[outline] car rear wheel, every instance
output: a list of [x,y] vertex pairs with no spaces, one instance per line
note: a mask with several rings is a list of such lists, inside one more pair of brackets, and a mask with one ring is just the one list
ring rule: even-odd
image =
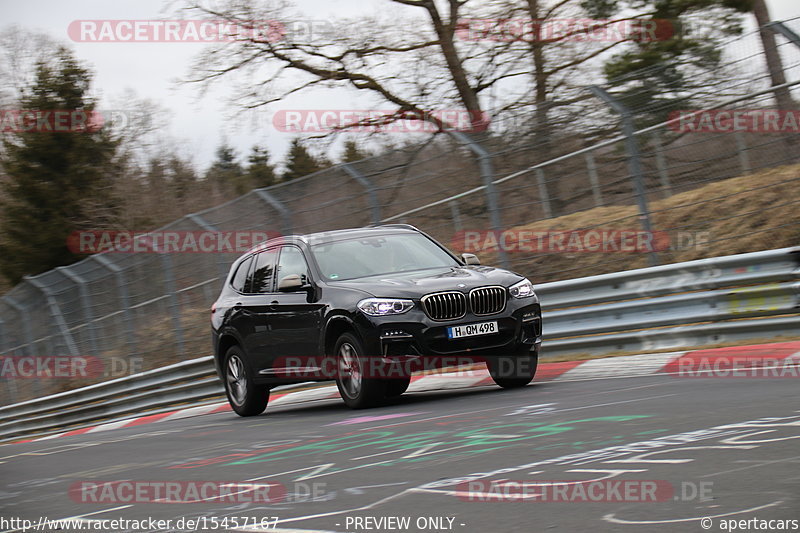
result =
[[349,332],[340,336],[335,345],[334,352],[336,356],[338,369],[336,383],[342,398],[347,406],[356,409],[368,408],[376,405],[384,398],[386,381],[367,376],[366,361],[364,357],[364,351],[358,338]]
[[517,388],[526,386],[532,381],[535,375],[538,363],[538,353],[530,351],[527,346],[517,351],[514,355],[494,357],[488,360],[488,365],[489,372],[494,382],[499,386],[505,388]]
[[269,387],[256,385],[254,383],[242,351],[238,346],[232,346],[226,354],[225,363],[225,388],[229,403],[234,411],[239,415],[243,417],[259,415],[265,410],[269,400],[270,391]]

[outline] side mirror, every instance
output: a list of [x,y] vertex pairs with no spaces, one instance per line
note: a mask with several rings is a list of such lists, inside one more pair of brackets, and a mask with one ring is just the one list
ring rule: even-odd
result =
[[462,253],[461,256],[463,261],[465,265],[476,265],[474,266],[480,265],[480,261],[478,257],[474,254],[468,253]]
[[292,274],[284,277],[279,281],[278,288],[279,291],[286,292],[295,291],[303,288],[304,284],[300,276],[296,274]]

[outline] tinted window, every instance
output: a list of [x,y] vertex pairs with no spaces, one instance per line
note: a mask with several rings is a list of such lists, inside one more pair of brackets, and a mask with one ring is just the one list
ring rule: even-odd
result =
[[251,289],[250,292],[255,293],[265,293],[272,292],[272,285],[275,261],[277,255],[275,250],[267,250],[256,255],[256,266],[252,273]]
[[391,234],[363,238],[342,240],[314,245],[312,251],[324,276],[331,280],[355,278],[433,268],[460,266],[456,260],[430,239],[420,234]]
[[307,264],[302,253],[298,248],[292,246],[288,246],[283,248],[280,255],[277,278],[279,281],[287,276],[295,274],[300,276],[303,283],[309,283],[309,276]]
[[232,287],[238,291],[243,292],[247,292],[245,285],[252,261],[252,256],[250,256],[240,264],[231,282]]

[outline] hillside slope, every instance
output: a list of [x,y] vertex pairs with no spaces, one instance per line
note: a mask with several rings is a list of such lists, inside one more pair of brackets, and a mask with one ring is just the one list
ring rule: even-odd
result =
[[[667,249],[658,253],[659,263],[664,264],[718,256],[800,245],[800,165],[791,165],[762,171],[754,174],[716,182],[660,200],[651,200],[649,205],[656,242],[667,243]],[[637,251],[631,252],[549,251],[546,246],[532,251],[509,251],[508,256],[514,269],[535,279],[538,283],[638,268],[648,267],[648,254]],[[518,236],[521,231],[538,232],[575,232],[641,229],[637,207],[633,205],[596,208],[565,216],[510,228],[512,234]],[[497,248],[488,244],[477,252],[484,264],[497,264]]]

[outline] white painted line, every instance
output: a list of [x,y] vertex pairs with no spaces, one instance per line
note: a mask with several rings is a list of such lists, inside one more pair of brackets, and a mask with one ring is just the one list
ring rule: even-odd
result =
[[271,531],[275,531],[278,533],[336,533],[335,531],[331,531],[320,529],[294,529],[276,528],[272,527],[264,528],[256,526],[245,526],[247,527],[231,528],[231,531],[252,531],[253,533],[257,533]]
[[553,381],[563,381],[577,379],[614,377],[622,376],[627,377],[655,374],[669,362],[685,354],[687,352],[669,352],[671,353],[648,354],[614,357],[603,359],[588,360],[555,378]]
[[331,398],[335,392],[338,394],[338,389],[334,386],[326,386],[307,390],[299,391],[286,394],[286,395],[270,401],[268,405],[280,405],[317,400]]
[[605,515],[602,519],[612,523],[628,525],[647,525],[686,522],[700,522],[701,520],[719,518],[758,511],[781,504],[784,501],[777,501],[768,504],[744,510],[721,514],[687,518],[646,521],[632,521],[616,518],[613,513]]
[[34,443],[35,442],[43,441],[53,439],[60,437],[69,432],[61,432],[59,433],[43,437],[41,437],[33,439]]
[[461,376],[433,375],[424,376],[412,382],[409,388],[409,392],[417,392],[435,390],[457,389],[470,387],[475,385],[484,379],[489,376],[488,372],[478,373],[473,372],[469,375]]
[[218,403],[182,409],[173,413],[166,417],[158,421],[159,422],[170,421],[207,414],[220,407],[223,405],[227,405],[227,401]]
[[126,424],[130,423],[132,419],[126,419],[124,420],[120,420],[113,422],[102,424],[89,430],[87,433],[93,433],[105,431],[114,429],[125,426]]

